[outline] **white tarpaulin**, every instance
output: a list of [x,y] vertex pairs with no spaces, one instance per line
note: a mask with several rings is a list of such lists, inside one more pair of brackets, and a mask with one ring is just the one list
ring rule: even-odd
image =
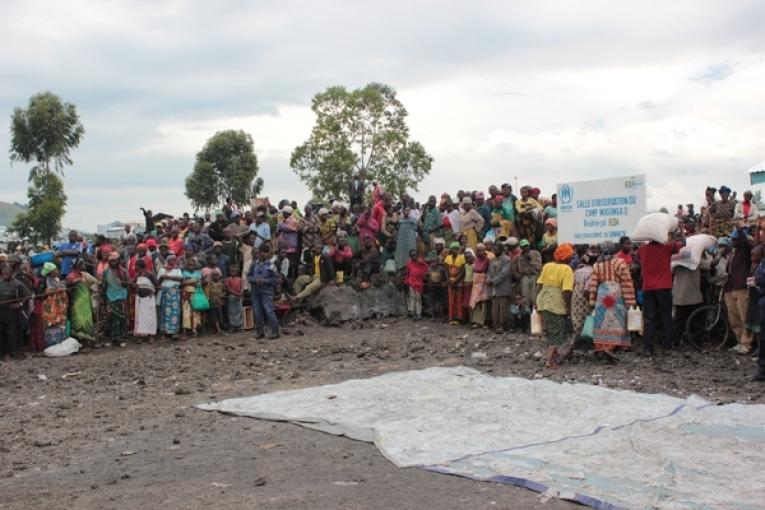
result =
[[517,485],[600,508],[718,508],[765,509],[765,473],[765,405],[714,406],[693,397],[687,400],[667,396],[609,389],[585,384],[561,384],[550,381],[491,377],[464,366],[392,373],[369,379],[202,404],[198,408],[272,420],[287,421],[331,433],[375,443],[383,454],[399,467],[417,466],[439,472]]

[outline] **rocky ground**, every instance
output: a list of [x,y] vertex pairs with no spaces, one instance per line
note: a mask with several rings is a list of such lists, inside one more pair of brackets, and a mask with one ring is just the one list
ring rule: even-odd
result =
[[629,352],[616,365],[578,352],[570,362],[554,372],[542,368],[540,341],[524,335],[499,335],[436,323],[392,319],[354,323],[328,329],[299,316],[279,341],[256,341],[248,334],[203,337],[189,341],[97,349],[66,358],[29,357],[0,365],[0,508],[309,508],[313,509],[358,508],[574,508],[572,504],[559,501],[542,502],[538,495],[522,489],[455,478],[414,469],[397,469],[379,454],[374,446],[289,425],[203,412],[191,407],[199,402],[368,377],[389,371],[462,364],[499,376],[509,375],[600,384],[610,387],[683,396],[695,394],[716,402],[764,402],[765,385],[748,382],[755,366],[753,359],[724,352],[700,353],[684,349],[651,360]]

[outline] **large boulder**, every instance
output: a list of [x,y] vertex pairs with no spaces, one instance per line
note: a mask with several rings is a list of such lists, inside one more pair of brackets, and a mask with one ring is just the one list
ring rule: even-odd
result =
[[402,316],[407,314],[407,306],[402,293],[391,283],[356,291],[351,285],[325,285],[310,301],[308,306],[311,312],[327,323],[337,323],[393,316]]

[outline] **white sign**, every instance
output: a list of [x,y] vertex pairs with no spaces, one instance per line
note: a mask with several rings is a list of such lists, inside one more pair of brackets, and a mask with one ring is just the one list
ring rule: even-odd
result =
[[565,183],[557,185],[557,199],[558,243],[589,244],[596,244],[606,240],[618,241],[620,237],[629,235],[636,227],[639,221],[646,213],[646,193],[645,176],[620,177],[596,180]]

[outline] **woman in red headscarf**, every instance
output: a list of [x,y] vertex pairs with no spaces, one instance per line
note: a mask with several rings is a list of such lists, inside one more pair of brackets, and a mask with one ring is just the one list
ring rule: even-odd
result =
[[571,321],[571,300],[574,283],[574,273],[570,266],[570,261],[575,252],[573,246],[569,244],[564,244],[557,247],[554,254],[554,261],[544,265],[537,282],[540,287],[536,300],[537,310],[542,314],[545,336],[549,344],[546,362],[546,366],[550,368],[558,367],[560,361],[559,350],[569,343],[566,336],[573,334],[573,327]]

